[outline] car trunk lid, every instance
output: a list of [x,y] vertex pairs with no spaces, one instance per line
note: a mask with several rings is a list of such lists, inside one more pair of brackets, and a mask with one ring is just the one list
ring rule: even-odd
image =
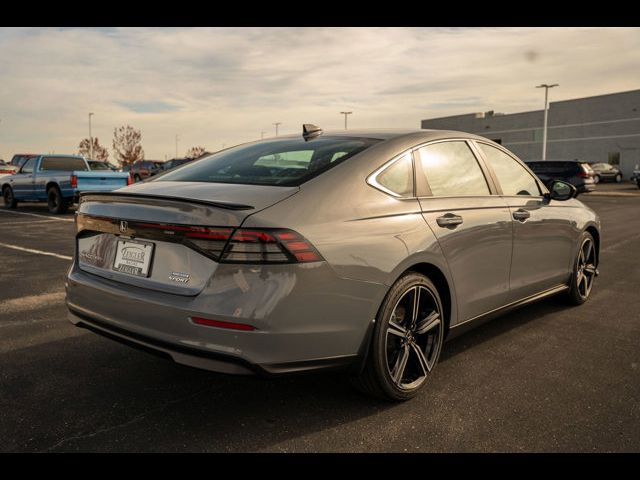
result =
[[77,216],[77,259],[80,269],[124,284],[180,295],[198,295],[218,268],[217,258],[231,232],[242,223],[247,216],[272,205],[296,193],[299,187],[275,187],[187,182],[154,182],[146,184],[134,185],[114,192],[82,193]]

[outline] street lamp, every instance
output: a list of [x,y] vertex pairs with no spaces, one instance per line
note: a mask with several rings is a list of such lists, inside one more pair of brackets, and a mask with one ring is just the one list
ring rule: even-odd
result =
[[354,112],[349,111],[349,112],[344,111],[340,112],[340,113],[344,115],[344,129],[347,130],[347,116],[353,113]]
[[91,112],[88,114],[89,124],[90,144],[89,148],[90,152],[89,155],[90,159],[93,159],[93,147],[92,132],[91,117],[95,114]]
[[177,133],[175,136],[175,156],[174,158],[178,159],[178,139],[179,137]]
[[539,85],[534,88],[545,88],[545,99],[544,116],[543,137],[543,141],[542,160],[546,160],[546,155],[547,133],[548,111],[548,89],[555,87],[560,85],[558,84],[550,84],[552,85],[544,84]]
[[281,126],[282,122],[277,122],[272,124],[275,126],[275,134],[277,138],[278,135],[278,128],[280,124]]

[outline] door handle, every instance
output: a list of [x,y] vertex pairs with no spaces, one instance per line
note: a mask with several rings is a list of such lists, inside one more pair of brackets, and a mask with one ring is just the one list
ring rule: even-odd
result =
[[516,220],[523,222],[530,218],[530,212],[526,210],[522,209],[516,210],[518,211],[513,212],[513,218]]
[[450,213],[448,213],[436,219],[437,224],[441,227],[454,227],[458,225],[463,223],[463,219],[461,216]]

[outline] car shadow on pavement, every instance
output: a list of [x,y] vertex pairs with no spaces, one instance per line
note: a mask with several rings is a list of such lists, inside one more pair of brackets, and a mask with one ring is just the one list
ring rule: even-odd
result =
[[[223,452],[246,451],[289,451],[293,442],[297,451],[315,451],[318,439],[335,427],[351,423],[357,429],[358,422],[376,414],[387,425],[393,424],[395,416],[410,415],[417,405],[428,405],[446,393],[446,378],[437,379],[413,402],[396,404],[370,399],[354,390],[346,375],[339,372],[289,376],[271,379],[223,375],[181,366],[113,342],[88,332],[82,335],[2,354],[0,361],[0,407],[4,413],[0,419],[0,431],[6,432],[0,442],[0,451],[208,451]],[[442,360],[446,362],[457,355],[546,314],[566,308],[552,299],[507,315],[449,342],[445,347]],[[332,442],[330,450],[359,450],[352,438]]]

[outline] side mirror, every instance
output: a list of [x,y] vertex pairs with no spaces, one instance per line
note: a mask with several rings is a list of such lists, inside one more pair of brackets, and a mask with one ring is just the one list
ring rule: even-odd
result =
[[552,200],[565,201],[575,197],[577,193],[576,187],[569,183],[562,181],[556,180],[551,183],[549,187],[550,193],[548,198]]

